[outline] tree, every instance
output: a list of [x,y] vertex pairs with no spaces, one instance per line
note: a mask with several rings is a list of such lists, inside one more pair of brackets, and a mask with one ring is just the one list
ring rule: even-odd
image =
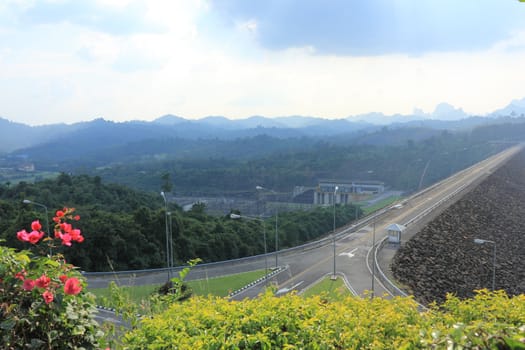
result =
[[171,192],[173,187],[171,179],[171,175],[168,171],[161,176],[161,178],[163,182],[161,188],[162,191],[167,193]]

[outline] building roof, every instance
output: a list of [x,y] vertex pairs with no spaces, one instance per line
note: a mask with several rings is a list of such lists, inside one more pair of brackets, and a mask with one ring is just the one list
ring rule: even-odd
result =
[[350,180],[324,179],[320,179],[318,184],[325,183],[334,184],[338,185],[338,184],[342,185],[346,184],[350,185],[353,184],[357,184],[380,185],[384,185],[384,182],[380,181],[370,180]]
[[389,231],[394,231],[401,232],[405,230],[406,228],[406,226],[399,224],[392,224],[387,227],[388,232]]

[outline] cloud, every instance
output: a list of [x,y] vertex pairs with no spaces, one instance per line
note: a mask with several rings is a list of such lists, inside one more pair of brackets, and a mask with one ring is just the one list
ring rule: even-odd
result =
[[25,25],[35,26],[40,25],[50,25],[64,23],[68,23],[107,33],[114,35],[125,35],[143,32],[154,32],[160,30],[159,26],[152,22],[145,21],[143,14],[145,10],[144,5],[139,2],[130,2],[122,6],[103,6],[105,3],[98,3],[94,1],[76,1],[69,0],[65,1],[35,1],[32,6],[16,7],[16,12],[21,23]]
[[386,0],[334,0],[329,2],[314,0],[271,0],[254,2],[241,0],[218,0],[213,2],[213,11],[231,25],[248,20],[256,21],[258,33],[257,39],[263,47],[273,50],[284,50],[291,47],[313,46],[318,54],[357,55],[376,55],[398,53],[416,55],[432,51],[477,50],[488,48],[496,42],[505,39],[512,30],[523,27],[523,16],[525,7],[516,1],[468,0],[463,1],[449,0],[440,1]]
[[483,114],[503,106],[514,98],[521,98],[525,73],[518,69],[524,60],[525,29],[515,21],[525,10],[525,5],[512,1],[498,2],[500,9],[489,0],[442,1],[382,0],[359,1],[355,0],[322,2],[289,0],[245,1],[235,0],[193,1],[159,1],[119,0],[34,2],[29,0],[17,6],[12,2],[0,4],[0,90],[0,115],[34,124],[92,119],[100,116],[114,120],[150,119],[169,113],[195,118],[211,115],[223,115],[234,119],[254,115],[276,116],[301,114],[337,118],[374,111],[388,113],[410,113],[415,106],[430,113],[440,102],[447,102],[468,112]]

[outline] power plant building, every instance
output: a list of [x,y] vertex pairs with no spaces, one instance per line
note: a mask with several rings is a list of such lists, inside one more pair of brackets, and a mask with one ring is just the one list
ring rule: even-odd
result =
[[385,189],[384,183],[379,181],[359,181],[337,180],[320,180],[318,185],[314,193],[314,204],[323,205],[330,205],[334,204],[334,199],[336,204],[349,204],[353,201],[356,201],[359,196],[363,195],[383,193]]

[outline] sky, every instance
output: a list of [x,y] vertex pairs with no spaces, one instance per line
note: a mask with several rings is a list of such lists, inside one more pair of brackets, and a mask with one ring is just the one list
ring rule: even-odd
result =
[[167,114],[193,119],[221,115],[233,120],[258,115],[273,117],[299,115],[335,119],[372,112],[410,114],[416,109],[430,114],[443,101],[474,115],[484,115],[525,96],[525,3],[514,0],[185,0],[1,0],[0,5],[0,117],[16,122],[34,125],[87,121],[99,118],[116,121],[151,120]]

